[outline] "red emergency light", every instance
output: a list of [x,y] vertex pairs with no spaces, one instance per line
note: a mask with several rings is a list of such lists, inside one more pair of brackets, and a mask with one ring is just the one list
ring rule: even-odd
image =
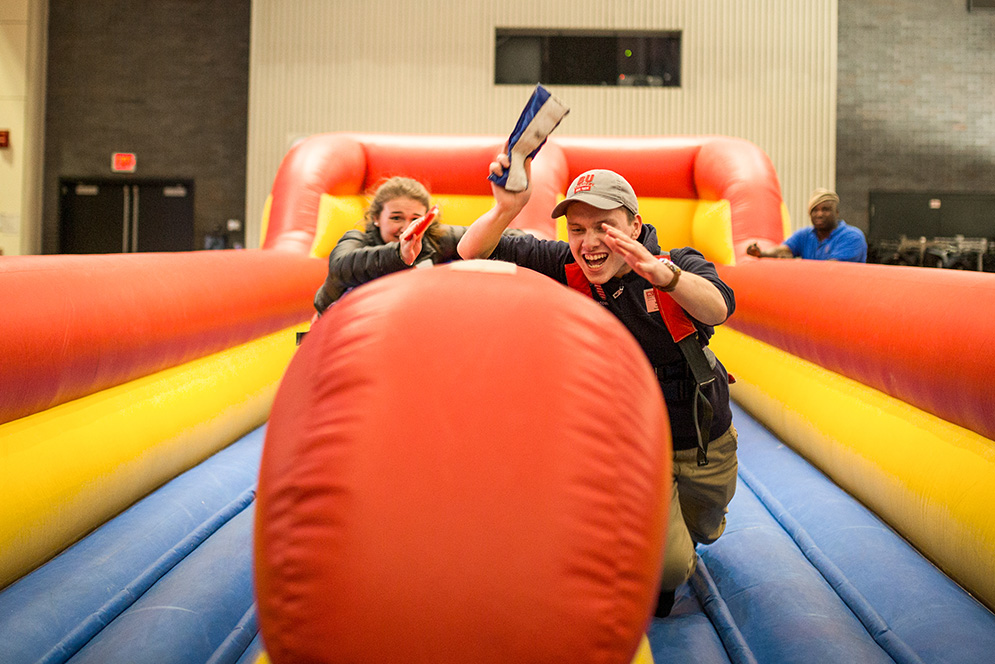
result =
[[132,173],[136,171],[137,165],[137,158],[135,153],[113,153],[112,158],[112,172],[123,172]]

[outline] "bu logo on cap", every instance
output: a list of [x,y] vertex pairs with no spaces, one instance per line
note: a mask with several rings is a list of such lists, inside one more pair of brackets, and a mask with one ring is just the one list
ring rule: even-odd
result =
[[583,191],[588,191],[593,187],[594,174],[587,174],[579,177],[575,185],[573,194]]

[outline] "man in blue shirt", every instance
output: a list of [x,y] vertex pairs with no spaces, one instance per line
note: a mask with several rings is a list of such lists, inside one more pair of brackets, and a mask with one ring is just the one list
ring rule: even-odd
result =
[[757,257],[791,258],[796,257],[819,260],[831,260],[857,262],[866,262],[867,254],[867,244],[863,232],[838,218],[838,208],[839,198],[837,194],[825,189],[816,189],[807,205],[813,226],[797,231],[781,244],[769,250],[761,250],[755,242],[746,249],[749,255]]

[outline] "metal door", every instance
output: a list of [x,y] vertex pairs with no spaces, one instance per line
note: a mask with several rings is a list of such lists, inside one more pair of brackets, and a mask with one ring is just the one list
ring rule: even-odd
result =
[[135,220],[133,226],[132,251],[147,252],[190,251],[194,249],[194,190],[192,181],[157,181],[133,185],[131,194]]
[[194,249],[194,221],[193,180],[113,180],[61,179],[60,185],[59,227],[60,231],[60,252],[82,254],[103,253],[190,251]]
[[59,208],[60,226],[60,252],[73,254],[118,253],[130,251],[129,237],[132,220],[132,207],[130,203],[130,188],[117,183],[76,180],[63,180],[60,184],[60,204]]

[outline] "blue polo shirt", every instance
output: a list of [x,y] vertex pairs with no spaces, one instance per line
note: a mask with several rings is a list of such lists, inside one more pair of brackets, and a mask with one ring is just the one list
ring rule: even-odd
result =
[[792,234],[784,243],[791,251],[794,256],[806,259],[847,261],[856,262],[866,262],[867,254],[867,244],[863,232],[859,229],[846,224],[844,220],[839,220],[836,227],[825,241],[818,240],[814,227],[809,226]]

